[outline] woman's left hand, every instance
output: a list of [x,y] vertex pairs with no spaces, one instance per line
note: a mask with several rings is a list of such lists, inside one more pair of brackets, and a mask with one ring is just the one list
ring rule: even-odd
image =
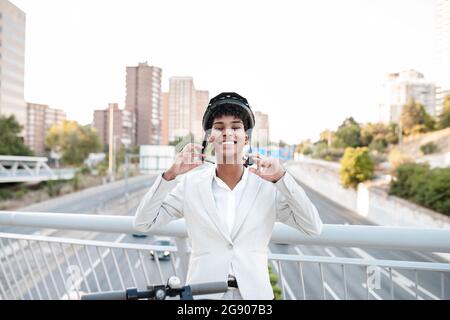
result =
[[258,154],[247,154],[247,156],[251,156],[257,168],[250,168],[249,171],[257,175],[263,179],[274,183],[281,179],[284,175],[286,171],[285,170],[278,159],[268,157]]

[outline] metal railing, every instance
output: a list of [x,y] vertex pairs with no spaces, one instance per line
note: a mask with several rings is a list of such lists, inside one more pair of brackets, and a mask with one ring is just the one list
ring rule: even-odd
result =
[[0,183],[22,182],[33,181],[58,180],[65,180],[72,179],[75,173],[75,169],[52,169],[47,164],[48,159],[44,157],[11,156],[0,155]]
[[[370,226],[325,225],[320,236],[309,237],[290,227],[276,223],[271,241],[272,244],[281,243],[294,245],[296,254],[269,253],[269,261],[279,277],[279,282],[284,299],[450,299],[450,262],[411,261],[374,258],[362,249],[373,249],[390,250],[450,253],[450,230]],[[176,246],[159,246],[144,244],[118,243],[124,236],[119,237],[116,242],[110,242],[0,233],[0,294],[3,299],[39,299],[78,298],[82,292],[94,292],[115,289],[122,290],[129,286],[142,287],[150,283],[164,283],[172,274],[184,278],[190,249],[188,244],[184,220],[177,220],[162,228],[154,230],[148,234],[175,238]],[[0,225],[126,234],[135,233],[132,216],[108,216],[0,211]],[[321,246],[329,255],[304,255],[296,245]],[[349,248],[358,254],[359,258],[335,256],[329,248]],[[170,252],[170,263],[159,261],[159,254],[153,254],[154,260],[150,258],[150,251]]]
[[[2,299],[79,299],[83,293],[88,293],[117,290],[124,290],[131,286],[145,289],[146,284],[155,283],[164,283],[170,275],[178,275],[176,251],[177,247],[119,243],[47,237],[32,235],[24,235],[0,233],[0,295]],[[165,261],[160,261],[158,251],[169,252],[169,268]],[[151,251],[155,252],[153,260],[149,259]]]

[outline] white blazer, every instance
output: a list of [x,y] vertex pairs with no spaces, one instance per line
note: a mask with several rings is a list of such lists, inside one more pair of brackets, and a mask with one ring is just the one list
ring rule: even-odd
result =
[[316,209],[305,193],[288,172],[276,183],[269,182],[250,172],[249,172],[246,186],[236,213],[235,223],[230,236],[227,227],[220,218],[220,207],[217,210],[212,192],[212,182],[215,166],[205,165],[182,175],[171,181],[166,181],[160,174],[139,205],[135,216],[134,225],[136,230],[144,232],[163,225],[175,219],[184,218],[192,250],[190,257],[186,284],[206,282],[227,281],[229,269],[231,262],[242,298],[251,300],[273,299],[273,293],[269,279],[267,251],[275,221],[282,222],[309,235],[319,235],[322,229],[322,222]]

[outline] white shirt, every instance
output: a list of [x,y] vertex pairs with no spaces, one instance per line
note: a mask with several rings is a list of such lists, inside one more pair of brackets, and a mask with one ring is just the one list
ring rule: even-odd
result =
[[[245,187],[247,180],[248,173],[248,169],[244,167],[243,175],[241,179],[235,187],[231,190],[226,183],[222,181],[218,176],[217,178],[216,170],[214,170],[214,178],[212,182],[212,191],[217,209],[223,223],[227,226],[230,237],[236,218],[237,213],[238,215],[237,209],[240,203]],[[229,273],[234,276],[234,273],[231,264]]]

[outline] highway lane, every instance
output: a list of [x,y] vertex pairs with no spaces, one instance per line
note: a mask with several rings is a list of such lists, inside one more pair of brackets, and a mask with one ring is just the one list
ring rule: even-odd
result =
[[[427,253],[395,250],[382,250],[372,249],[307,246],[302,245],[298,246],[272,244],[270,248],[273,253],[299,254],[319,256],[358,258],[371,258],[391,260],[434,262],[449,262],[436,255]],[[311,201],[315,204],[324,223],[329,224],[349,224],[374,225],[370,221],[343,207],[297,181],[301,184]],[[340,265],[324,265],[323,270],[326,283],[325,294],[326,299],[344,299],[342,269]],[[413,271],[395,270],[393,274],[394,284],[394,299],[415,299],[415,275]],[[418,290],[420,299],[435,299],[441,297],[441,274],[432,272],[418,272],[419,283]],[[346,273],[349,299],[366,299],[367,291],[365,286],[366,280],[366,270],[360,267],[349,267]],[[309,264],[303,265],[307,299],[323,299],[323,291],[318,264]],[[291,293],[288,298],[303,299],[299,267],[291,263],[282,263],[282,269],[286,269],[286,279],[290,285]],[[390,273],[380,269],[380,289],[374,289],[369,294],[369,299],[391,299]],[[446,299],[450,299],[450,279],[447,273],[444,278],[445,294]]]
[[[389,251],[370,249],[324,247],[316,246],[297,246],[272,244],[270,248],[272,252],[277,253],[348,257],[358,258],[363,257],[374,257],[380,259],[418,261],[433,261],[444,262],[441,258],[431,254],[424,254],[415,252]],[[342,279],[342,270],[340,266],[330,265],[323,266],[323,272],[326,283],[322,289],[320,273],[317,264],[303,264],[306,299],[322,299],[324,292],[327,299],[344,299]],[[324,223],[337,224],[371,224],[370,222],[308,188],[303,186],[308,195],[317,207]],[[97,290],[99,283],[102,290],[117,289],[122,288],[122,284],[117,275],[116,266],[111,252],[104,255],[105,271],[95,252],[89,249],[98,276],[96,280],[93,272],[88,273],[86,280],[92,292]],[[135,253],[130,253],[130,266],[136,269],[137,278],[133,279],[129,271],[130,267],[123,251],[115,251],[116,259],[124,275],[124,287],[132,287],[136,284],[142,289],[148,283],[139,258]],[[346,270],[348,293],[348,299],[365,299],[367,294],[365,286],[365,269],[349,266]],[[395,283],[394,292],[396,299],[415,299],[414,273],[397,270],[394,274]],[[284,278],[288,285],[287,298],[303,299],[303,295],[298,265],[282,262]],[[440,274],[432,275],[428,273],[419,273],[419,297],[425,299],[433,299],[440,296]],[[98,207],[102,199],[116,199],[124,194],[123,190],[118,183],[116,187],[98,194],[93,197],[87,196],[73,200],[72,204],[79,206],[83,203],[87,213]],[[97,234],[91,239],[103,241],[118,241],[126,243],[150,243],[155,240],[151,237],[143,238],[135,238],[130,235],[104,234]],[[369,295],[369,299],[390,299],[390,287],[389,274],[381,272],[381,288],[373,290]],[[67,260],[61,260],[61,269],[57,268],[53,270],[55,279],[60,278],[62,272],[66,280],[71,277],[67,272],[67,265],[77,265],[76,256],[70,255]],[[160,276],[149,256],[143,258],[151,283],[161,283]],[[153,182],[155,177],[149,177],[132,186],[133,193],[141,197]],[[71,206],[62,207],[56,203],[54,207],[44,206],[46,212],[67,212],[75,209]],[[170,262],[161,262],[164,280],[174,273]],[[91,269],[86,252],[82,249],[79,254],[84,271]],[[446,298],[449,299],[449,291],[450,281],[447,274],[445,278],[446,292]],[[84,281],[80,290],[89,291]],[[105,274],[111,275],[111,288]],[[130,208],[128,214],[134,214],[135,206]],[[44,292],[46,288],[40,284],[40,291]],[[46,282],[51,283],[50,274]],[[36,289],[32,293],[37,296]],[[64,288],[60,282],[59,287]]]
[[[125,181],[121,180],[115,182],[82,190],[77,192],[41,202],[27,207],[21,208],[15,211],[30,212],[43,212],[66,213],[74,213],[93,214],[97,213],[110,203],[120,198],[124,198],[125,192]],[[132,193],[150,187],[156,177],[145,175],[130,178],[128,183],[129,187],[129,192]],[[8,226],[0,226],[0,232],[9,233],[30,234],[42,231],[36,228],[32,228]]]

